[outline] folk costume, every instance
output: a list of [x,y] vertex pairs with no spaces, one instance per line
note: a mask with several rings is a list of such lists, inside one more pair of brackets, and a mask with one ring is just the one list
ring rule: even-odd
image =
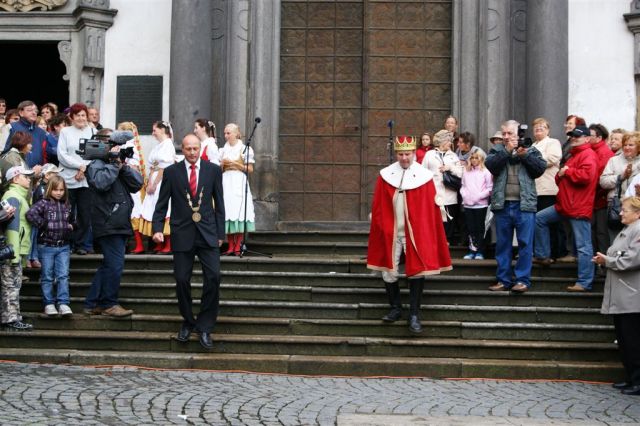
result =
[[[160,143],[154,146],[148,157],[149,176],[146,183],[154,182],[158,174],[162,170],[175,163],[176,152],[172,139],[167,138]],[[143,235],[151,237],[153,235],[152,224],[153,216],[161,188],[162,181],[157,186],[153,194],[146,193],[142,205],[139,224],[139,230]],[[158,252],[165,253],[170,252],[170,239],[167,237],[170,235],[169,218],[171,214],[170,207],[167,211],[162,232],[165,236],[165,243],[161,248],[157,246]]]
[[[255,231],[255,217],[253,200],[250,188],[247,188],[246,209],[244,204],[245,198],[245,187],[247,175],[244,171],[223,167],[223,173],[222,178],[225,209],[225,231],[228,238],[229,248],[225,254],[236,254],[240,253],[242,236],[244,232],[246,223],[247,232],[251,232]],[[224,147],[219,149],[219,160],[222,165],[224,160],[229,160],[245,164],[246,160],[250,165],[255,163],[253,148],[249,148],[248,159],[245,150],[245,146],[239,138],[233,146],[227,142],[225,143]]]
[[[433,174],[415,161],[408,168],[404,169],[397,162],[381,170],[376,184],[373,201],[371,223],[368,246],[367,268],[381,271],[391,310],[382,320],[392,322],[401,318],[400,290],[398,284],[398,267],[401,253],[405,252],[405,272],[409,281],[410,297],[410,307],[409,330],[414,333],[420,333],[422,329],[419,318],[420,301],[424,285],[424,277],[452,269],[450,256],[444,230],[440,208],[436,203],[436,191],[433,181]],[[416,145],[414,137],[398,136],[394,145],[396,152],[415,150]]]

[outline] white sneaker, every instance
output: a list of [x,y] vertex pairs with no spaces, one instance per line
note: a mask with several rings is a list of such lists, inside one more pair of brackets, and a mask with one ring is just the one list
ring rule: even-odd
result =
[[54,316],[58,315],[58,312],[55,306],[56,305],[50,304],[45,306],[44,313],[49,316]]
[[68,305],[64,304],[60,304],[59,307],[59,311],[62,316],[66,316],[74,314],[73,313],[71,309]]

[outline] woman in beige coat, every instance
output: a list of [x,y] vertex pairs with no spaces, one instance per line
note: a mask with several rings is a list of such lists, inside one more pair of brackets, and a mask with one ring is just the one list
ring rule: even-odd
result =
[[612,315],[618,344],[626,374],[626,381],[614,384],[613,387],[621,390],[626,395],[640,395],[640,219],[640,197],[628,197],[623,200],[620,216],[624,226],[605,254],[598,252],[592,261],[599,265],[606,266],[607,270],[601,313]]

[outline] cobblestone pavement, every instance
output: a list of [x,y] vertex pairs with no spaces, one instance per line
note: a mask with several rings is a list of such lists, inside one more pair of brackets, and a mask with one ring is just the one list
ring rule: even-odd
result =
[[1,363],[0,368],[0,424],[84,424],[119,425],[123,424],[306,425],[406,424],[433,425],[490,424],[495,425],[590,424],[640,424],[640,397],[624,396],[606,384],[591,384],[572,382],[468,380],[393,379],[342,378],[336,377],[304,377],[260,374],[149,370],[120,367],[103,368],[11,363]]

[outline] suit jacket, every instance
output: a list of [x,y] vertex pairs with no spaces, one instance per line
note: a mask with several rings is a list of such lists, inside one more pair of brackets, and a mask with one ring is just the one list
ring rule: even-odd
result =
[[193,212],[187,201],[186,194],[189,189],[189,183],[185,160],[165,168],[159,195],[152,221],[153,233],[162,232],[169,201],[171,200],[171,213],[170,222],[172,251],[188,251],[192,249],[196,236],[196,231],[199,231],[207,243],[214,247],[218,247],[218,240],[225,240],[225,215],[222,182],[222,171],[219,166],[207,161],[200,161],[197,196],[193,203],[195,208],[202,190],[203,194],[200,209],[201,221],[196,223],[192,219]]

